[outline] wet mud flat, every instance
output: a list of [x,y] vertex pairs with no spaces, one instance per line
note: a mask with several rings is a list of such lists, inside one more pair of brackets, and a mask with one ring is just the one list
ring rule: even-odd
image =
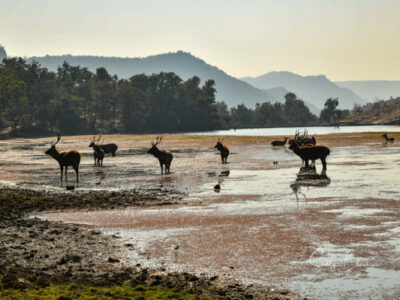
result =
[[[155,192],[167,195],[164,204],[130,207],[132,203],[114,205],[113,209],[99,209],[100,205],[87,206],[84,211],[35,212],[36,222],[63,222],[68,226],[76,226],[86,232],[99,231],[116,246],[112,251],[122,265],[171,272],[228,280],[238,280],[244,285],[263,286],[268,293],[273,285],[298,292],[302,297],[326,299],[354,299],[396,297],[399,292],[398,242],[399,192],[397,188],[398,168],[400,164],[399,148],[396,144],[386,145],[380,142],[378,134],[349,134],[338,137],[322,136],[317,140],[331,147],[326,178],[322,176],[318,161],[316,176],[303,177],[300,159],[285,148],[271,148],[269,137],[240,137],[226,138],[231,154],[226,165],[222,165],[214,149],[215,137],[171,137],[163,147],[173,151],[172,175],[160,176],[158,162],[146,153],[147,138],[118,137],[121,142],[121,151],[116,158],[110,158],[102,169],[93,166],[89,154],[83,157],[82,182],[74,193],[111,191],[115,193],[130,191],[149,193]],[[2,158],[0,162],[13,170],[0,172],[0,179],[13,183],[17,186],[64,193],[65,187],[59,185],[57,169],[49,158],[43,158],[40,146],[33,146],[33,152],[37,151],[36,167]],[[84,137],[74,137],[74,141],[61,147],[84,147]],[[100,181],[92,174],[98,169],[105,177]],[[20,153],[29,158],[33,153],[22,148]],[[212,189],[217,182],[222,187],[218,193]],[[168,204],[168,196],[175,198]],[[295,297],[290,294],[278,297]]]
[[125,242],[119,234],[108,235],[93,227],[61,222],[52,222],[32,217],[32,213],[45,210],[81,209],[120,208],[128,206],[159,205],[166,205],[165,199],[154,196],[111,192],[77,193],[73,195],[7,188],[0,188],[0,275],[1,285],[0,294],[7,297],[7,291],[12,291],[41,288],[54,284],[70,284],[77,289],[83,286],[99,287],[128,286],[137,287],[138,292],[147,287],[151,289],[159,288],[178,293],[179,299],[185,295],[193,297],[197,295],[200,299],[223,299],[227,298],[240,299],[298,299],[298,297],[286,290],[280,290],[252,285],[244,285],[234,280],[227,280],[216,276],[196,275],[185,272],[172,272],[163,267],[159,268],[142,266],[139,261],[132,260],[126,261],[121,254],[131,251],[137,245]]

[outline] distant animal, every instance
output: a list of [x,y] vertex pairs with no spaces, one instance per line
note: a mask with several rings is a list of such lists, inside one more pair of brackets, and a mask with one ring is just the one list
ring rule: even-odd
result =
[[229,149],[225,146],[222,143],[223,139],[222,141],[219,137],[217,143],[214,147],[215,148],[216,148],[220,151],[221,159],[222,163],[225,164],[227,163],[227,159],[229,155]]
[[301,133],[297,130],[295,134],[294,139],[289,140],[289,144],[296,142],[298,146],[305,145],[316,145],[316,140],[315,136],[314,136],[310,138],[308,136],[308,131],[306,130],[305,129],[302,135],[299,134]]
[[309,160],[316,161],[314,160],[320,159],[323,166],[323,170],[327,170],[326,163],[326,158],[330,153],[330,149],[324,146],[318,146],[306,147],[300,148],[298,144],[295,142],[291,142],[289,148],[305,162],[305,167],[308,168],[309,166]]
[[160,164],[161,170],[161,174],[163,174],[163,165],[165,168],[165,173],[170,173],[170,166],[173,159],[173,155],[170,151],[166,150],[159,150],[157,146],[157,145],[161,143],[163,137],[157,135],[156,140],[155,142],[152,142],[152,146],[147,152],[158,158]]
[[97,145],[103,150],[105,154],[107,154],[111,153],[113,155],[111,156],[116,156],[116,152],[118,148],[118,147],[115,143],[105,144],[97,144],[95,143],[100,143],[99,142],[101,138],[101,135],[99,135],[98,140],[97,138],[96,142],[92,141],[89,147],[93,147],[96,144]]
[[394,138],[392,137],[389,138],[387,135],[387,133],[386,133],[382,135],[385,139],[387,144],[387,142],[394,142]]
[[95,136],[91,139],[91,142],[89,146],[87,147],[92,147],[94,151],[93,153],[94,159],[94,164],[100,166],[104,165],[103,164],[103,161],[105,154],[104,150],[102,149],[100,145],[99,145],[95,143],[99,142],[101,135],[96,141]]
[[284,137],[284,141],[275,140],[271,142],[271,145],[274,146],[284,146],[286,143],[288,139],[288,137]]
[[79,167],[81,156],[79,152],[75,151],[63,152],[59,153],[56,149],[56,144],[60,141],[61,137],[58,133],[57,140],[45,153],[45,154],[49,155],[56,160],[59,164],[61,173],[61,177],[60,179],[62,182],[63,176],[63,171],[65,167],[65,177],[67,180],[67,174],[68,166],[72,166],[75,171],[76,175],[76,181],[79,182]]

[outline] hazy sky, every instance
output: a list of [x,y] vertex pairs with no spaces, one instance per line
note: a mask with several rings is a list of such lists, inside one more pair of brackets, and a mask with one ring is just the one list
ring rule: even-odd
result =
[[249,0],[245,1],[199,0],[113,0],[0,0],[0,41],[10,56],[37,56],[61,54],[139,57],[179,50],[187,51],[234,76],[257,76],[270,71],[286,70],[305,75],[325,74],[332,80],[400,79],[400,0]]

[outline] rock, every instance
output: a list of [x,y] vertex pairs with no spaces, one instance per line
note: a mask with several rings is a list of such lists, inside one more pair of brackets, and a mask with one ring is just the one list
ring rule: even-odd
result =
[[112,263],[116,263],[120,262],[120,260],[112,257],[109,257],[108,260],[108,262]]

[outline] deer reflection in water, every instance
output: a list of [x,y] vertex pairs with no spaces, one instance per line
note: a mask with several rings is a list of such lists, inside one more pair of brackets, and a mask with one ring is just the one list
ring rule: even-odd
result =
[[301,194],[306,200],[306,196],[300,191],[301,186],[310,187],[325,187],[329,185],[331,181],[329,177],[326,174],[326,170],[322,170],[320,174],[317,173],[315,167],[301,167],[297,175],[295,182],[290,185],[290,186],[296,197],[297,202],[299,200],[298,195]]
[[217,176],[219,177],[217,185],[214,186],[214,191],[217,193],[219,193],[221,189],[221,185],[226,178],[229,177],[230,173],[230,170],[224,170],[226,171],[221,171],[219,175]]

